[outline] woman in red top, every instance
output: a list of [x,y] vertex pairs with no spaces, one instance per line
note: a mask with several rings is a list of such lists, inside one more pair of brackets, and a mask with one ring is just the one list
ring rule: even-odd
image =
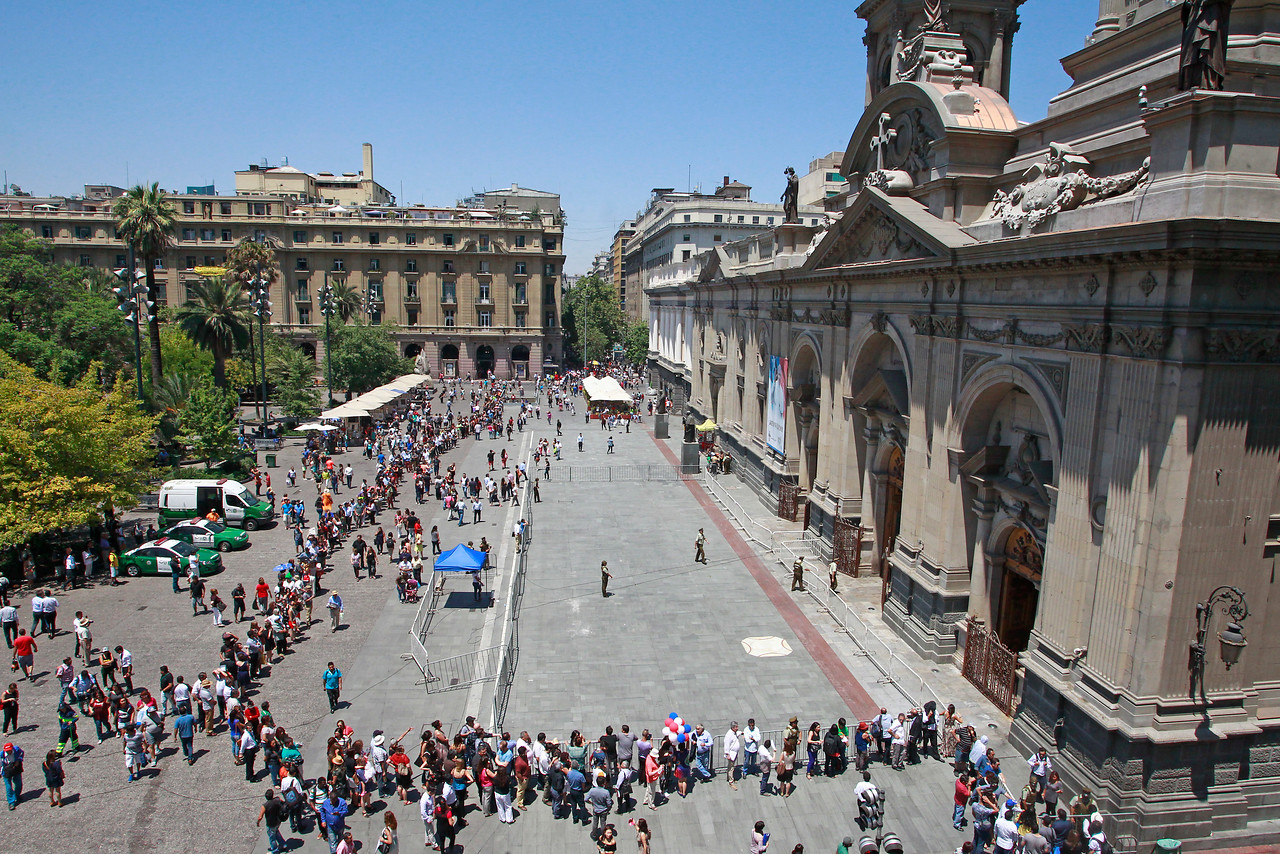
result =
[[107,697],[100,687],[95,686],[92,691],[91,698],[89,702],[90,714],[94,722],[99,744],[103,742],[104,736],[113,738],[114,734],[111,723],[111,704]]
[[18,637],[13,640],[14,659],[28,680],[33,680],[33,653],[39,649],[33,638],[27,634],[25,628],[20,628]]
[[267,605],[270,592],[270,588],[263,577],[260,577],[255,588],[256,604],[256,608],[261,612],[265,613],[267,609]]

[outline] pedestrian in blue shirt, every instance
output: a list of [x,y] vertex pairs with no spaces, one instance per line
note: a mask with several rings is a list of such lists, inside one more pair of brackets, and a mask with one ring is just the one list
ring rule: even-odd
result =
[[328,696],[331,714],[337,711],[342,684],[342,672],[336,668],[334,662],[329,661],[326,670],[322,675],[325,690]]
[[195,718],[185,704],[183,708],[188,710],[178,716],[173,723],[174,730],[180,740],[184,756],[189,765],[194,764],[193,740],[195,729]]
[[318,818],[328,840],[331,854],[336,854],[338,844],[341,842],[345,828],[345,817],[348,813],[348,803],[343,799],[331,793],[320,803],[318,811]]

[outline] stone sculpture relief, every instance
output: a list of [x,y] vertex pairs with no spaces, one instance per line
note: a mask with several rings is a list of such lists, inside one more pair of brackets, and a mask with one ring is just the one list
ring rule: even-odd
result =
[[1011,228],[1020,228],[1024,225],[1034,228],[1047,218],[1060,212],[1074,210],[1083,204],[1127,193],[1140,184],[1149,175],[1150,157],[1145,160],[1139,169],[1112,176],[1095,178],[1088,174],[1089,161],[1065,144],[1052,142],[1044,163],[1031,167],[1024,176],[1025,180],[1008,192],[997,191],[993,203],[992,214]]

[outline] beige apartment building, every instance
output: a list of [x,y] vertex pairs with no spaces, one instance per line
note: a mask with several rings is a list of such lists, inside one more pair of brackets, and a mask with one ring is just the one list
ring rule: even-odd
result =
[[[394,325],[399,349],[406,357],[422,357],[423,367],[433,375],[530,377],[561,360],[560,289],[564,260],[564,217],[557,194],[518,187],[481,193],[451,207],[404,206],[372,178],[372,147],[365,144],[361,173],[307,173],[290,166],[254,166],[236,173],[236,195],[170,192],[179,219],[175,243],[156,266],[159,305],[180,306],[204,268],[223,265],[227,250],[243,239],[270,241],[276,249],[280,272],[272,290],[273,324],[311,354],[323,359],[324,317],[319,307],[322,285],[345,282],[366,298],[356,321]],[[16,224],[51,244],[56,260],[71,265],[115,269],[127,264],[127,250],[116,231],[110,207],[124,189],[107,185],[86,185],[83,197],[0,196],[0,224]]]

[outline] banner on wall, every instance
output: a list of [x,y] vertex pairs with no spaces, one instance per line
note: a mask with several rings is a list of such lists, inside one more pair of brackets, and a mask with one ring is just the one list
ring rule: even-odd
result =
[[766,444],[778,454],[785,455],[786,392],[788,360],[777,356],[769,356],[769,383],[767,395]]

